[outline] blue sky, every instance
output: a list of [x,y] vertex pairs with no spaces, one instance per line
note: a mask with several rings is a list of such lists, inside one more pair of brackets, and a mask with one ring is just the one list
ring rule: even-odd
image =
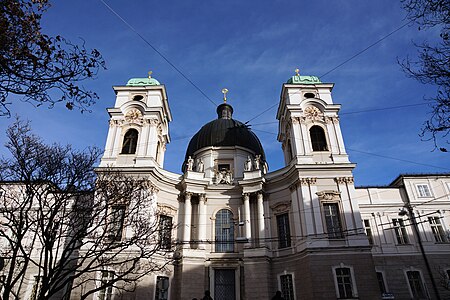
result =
[[[229,89],[228,101],[234,108],[234,119],[246,122],[279,101],[282,83],[294,74],[294,69],[298,67],[303,75],[321,76],[365,48],[407,22],[399,2],[390,0],[247,1],[131,1],[103,0],[109,5],[214,101],[220,105],[224,86]],[[170,128],[172,142],[167,146],[165,168],[179,174],[189,139],[204,124],[216,118],[215,106],[189,83],[98,0],[84,1],[54,1],[43,20],[43,32],[52,35],[59,34],[77,43],[82,37],[88,47],[98,49],[106,59],[107,70],[101,71],[95,79],[82,83],[88,88],[95,90],[100,96],[98,103],[92,107],[92,113],[82,114],[77,111],[68,111],[61,105],[51,109],[44,107],[35,108],[13,96],[12,112],[31,121],[34,131],[48,142],[70,143],[81,150],[89,146],[104,147],[108,128],[108,115],[105,108],[113,107],[115,96],[112,86],[125,84],[131,77],[145,77],[150,69],[155,77],[166,86],[173,118]],[[399,173],[450,172],[449,154],[433,151],[433,143],[422,141],[418,135],[422,123],[428,118],[430,109],[425,105],[361,113],[351,113],[365,110],[413,104],[425,102],[424,96],[434,96],[435,90],[406,77],[396,60],[417,54],[412,41],[432,40],[438,33],[434,30],[423,32],[413,25],[404,28],[344,65],[320,79],[324,82],[334,82],[333,101],[341,105],[341,123],[344,139],[351,161],[358,164],[354,172],[356,185],[388,185]],[[281,146],[277,139],[276,107],[250,122],[251,127],[260,139],[265,149],[270,171],[284,167]],[[1,118],[0,126],[6,128],[14,119]],[[4,132],[0,137],[0,143],[5,144]],[[0,153],[6,154],[2,147]]]

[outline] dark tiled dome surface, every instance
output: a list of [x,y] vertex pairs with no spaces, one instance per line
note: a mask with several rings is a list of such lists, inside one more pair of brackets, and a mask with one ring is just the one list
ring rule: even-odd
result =
[[231,118],[233,110],[231,106],[227,104],[222,104],[218,106],[217,111],[219,118],[204,125],[192,138],[188,146],[186,153],[186,159],[194,154],[196,151],[205,147],[216,146],[240,146],[251,150],[257,154],[261,155],[262,160],[265,160],[264,151],[260,142],[256,135],[244,124]]

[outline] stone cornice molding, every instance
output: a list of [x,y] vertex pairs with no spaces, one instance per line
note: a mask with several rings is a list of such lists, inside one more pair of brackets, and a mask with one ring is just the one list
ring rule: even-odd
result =
[[334,179],[336,183],[341,184],[350,183],[354,183],[354,178],[352,177],[337,177]]
[[300,179],[300,183],[303,185],[315,185],[317,181],[317,178],[315,177],[308,177],[306,178],[302,178]]

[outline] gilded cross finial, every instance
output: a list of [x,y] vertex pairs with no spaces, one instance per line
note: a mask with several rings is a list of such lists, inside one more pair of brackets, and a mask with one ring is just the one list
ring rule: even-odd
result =
[[295,70],[296,76],[299,76],[300,74],[299,75],[300,71],[297,67]]
[[151,71],[149,71],[148,74],[148,78],[151,79],[151,76],[153,72]]
[[223,99],[224,103],[226,103],[227,99],[227,97],[228,89],[224,88],[222,90],[223,96],[224,94]]

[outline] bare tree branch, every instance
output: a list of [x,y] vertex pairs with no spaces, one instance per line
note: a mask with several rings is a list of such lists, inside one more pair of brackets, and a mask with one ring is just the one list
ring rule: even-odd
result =
[[450,34],[450,2],[447,0],[402,0],[403,7],[408,12],[408,18],[418,24],[420,30],[436,27],[440,29],[439,41],[433,46],[426,41],[419,45],[415,44],[418,50],[418,60],[416,61],[407,58],[399,62],[405,73],[410,77],[415,79],[424,84],[430,84],[437,87],[437,92],[435,96],[428,99],[432,110],[429,119],[424,123],[420,136],[426,140],[433,140],[436,149],[437,148],[444,152],[448,152],[448,147],[449,141],[448,136],[450,132]]
[[45,104],[52,108],[57,102],[63,102],[68,109],[79,108],[82,112],[87,110],[98,98],[97,94],[80,86],[79,82],[95,77],[99,69],[105,68],[105,63],[100,53],[96,49],[90,50],[85,49],[84,41],[79,45],[74,44],[60,36],[52,37],[43,34],[40,23],[42,16],[50,6],[49,0],[0,0],[0,116],[10,116],[9,106],[11,102],[10,94],[20,95],[26,101],[38,106]]
[[[90,149],[83,152],[77,151],[68,146],[44,144],[40,138],[32,134],[28,123],[18,120],[7,129],[8,140],[6,146],[12,157],[0,159],[0,254],[5,260],[2,299],[17,299],[25,297],[22,288],[35,280],[31,299],[63,298],[64,294],[73,289],[81,290],[80,299],[85,299],[109,287],[126,292],[134,290],[138,281],[152,272],[165,270],[172,258],[160,246],[160,236],[159,219],[155,196],[156,188],[145,178],[132,176],[107,168],[95,173],[94,167],[100,154],[99,149]],[[99,280],[103,273],[112,274],[110,280]]]

